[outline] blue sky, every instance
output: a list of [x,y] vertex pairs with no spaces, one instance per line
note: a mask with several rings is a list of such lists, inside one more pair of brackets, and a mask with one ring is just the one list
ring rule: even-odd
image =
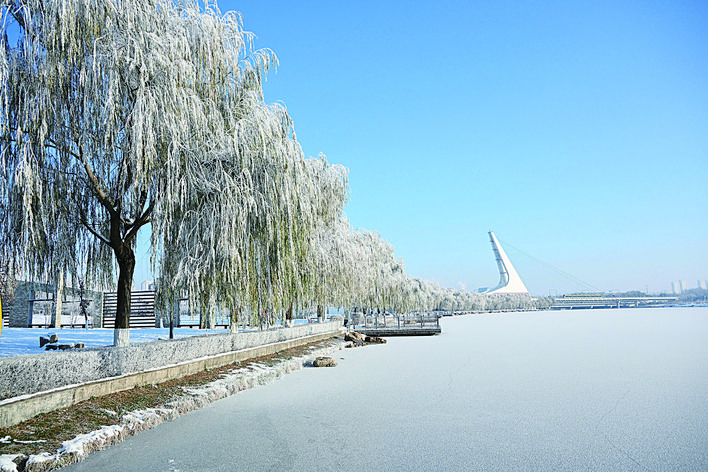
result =
[[359,0],[355,2],[243,0],[218,2],[221,11],[241,11],[245,29],[257,34],[256,47],[272,48],[281,62],[276,73],[271,74],[265,87],[266,101],[284,103],[294,119],[297,135],[307,156],[324,152],[330,161],[350,168],[351,201],[345,210],[353,226],[375,230],[392,243],[410,275],[438,281],[442,285],[473,289],[497,284],[498,274],[486,231],[495,230],[520,274],[533,294],[563,293],[587,288],[564,277],[557,268],[602,290],[668,290],[672,280],[686,280],[690,288],[708,275],[708,3],[700,1],[488,2]]

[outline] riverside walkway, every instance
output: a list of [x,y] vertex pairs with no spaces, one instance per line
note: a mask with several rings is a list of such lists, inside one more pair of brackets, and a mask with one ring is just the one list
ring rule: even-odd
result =
[[401,336],[426,336],[441,334],[441,328],[439,322],[439,316],[435,314],[378,315],[368,315],[365,317],[359,313],[359,316],[354,316],[352,320],[351,328],[365,335],[382,337]]

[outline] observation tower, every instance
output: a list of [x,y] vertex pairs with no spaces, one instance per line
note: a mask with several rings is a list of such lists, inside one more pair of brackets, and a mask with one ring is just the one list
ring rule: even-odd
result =
[[493,231],[489,231],[490,241],[495,255],[499,270],[500,276],[500,280],[497,286],[485,293],[491,294],[524,294],[528,295],[529,293],[523,282],[513,266],[510,260],[504,251]]

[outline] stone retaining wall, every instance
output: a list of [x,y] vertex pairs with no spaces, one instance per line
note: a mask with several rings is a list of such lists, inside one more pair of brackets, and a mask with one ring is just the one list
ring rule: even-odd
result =
[[287,328],[279,328],[261,331],[202,335],[134,344],[124,347],[87,348],[80,350],[48,352],[0,359],[0,400],[35,393],[69,385],[82,383],[154,369],[191,360],[254,347],[316,335],[330,333],[335,336],[342,326],[342,322],[338,320],[322,323],[313,323]]

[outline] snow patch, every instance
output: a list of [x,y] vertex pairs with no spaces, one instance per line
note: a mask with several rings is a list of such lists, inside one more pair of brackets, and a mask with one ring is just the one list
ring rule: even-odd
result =
[[41,472],[51,470],[54,468],[53,466],[58,456],[57,454],[51,454],[47,452],[43,452],[35,455],[30,455],[26,463],[25,468],[25,472]]
[[125,427],[122,425],[112,425],[110,426],[104,426],[100,429],[89,433],[77,435],[74,439],[62,442],[62,446],[56,453],[57,458],[62,464],[66,464],[79,461],[83,459],[91,452],[97,450],[102,449],[123,439],[123,434]]
[[[44,353],[45,349],[39,347],[39,337],[47,337],[51,334],[56,334],[61,344],[69,344],[84,343],[86,348],[95,347],[107,347],[113,344],[114,330],[105,328],[81,329],[64,328],[59,330],[51,330],[39,328],[3,328],[0,340],[0,357],[11,357],[20,355]],[[162,338],[168,339],[169,328],[138,328],[130,330],[130,343],[134,344],[155,341]],[[222,334],[229,332],[223,329],[199,330],[187,328],[174,328],[174,338],[180,338],[203,335]],[[239,330],[243,332],[247,330]]]
[[25,457],[21,454],[5,454],[0,456],[0,472],[18,472],[17,465],[13,460],[19,457]]

